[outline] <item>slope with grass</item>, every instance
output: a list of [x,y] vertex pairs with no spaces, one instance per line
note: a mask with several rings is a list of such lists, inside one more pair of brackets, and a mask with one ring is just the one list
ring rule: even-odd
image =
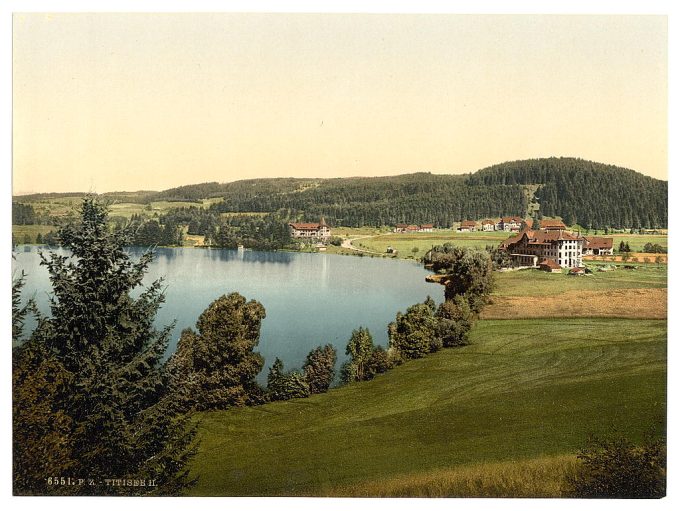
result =
[[442,351],[423,359],[409,362],[372,381],[348,386],[309,398],[201,415],[200,450],[192,465],[192,473],[200,479],[191,493],[197,495],[287,495],[366,494],[366,488],[393,484],[394,480],[427,481],[428,474],[468,468],[472,465],[512,462],[530,463],[534,459],[573,455],[591,433],[604,433],[613,427],[637,440],[654,420],[664,419],[666,363],[666,322],[655,320],[596,319],[558,320],[481,320],[472,332],[473,346]]

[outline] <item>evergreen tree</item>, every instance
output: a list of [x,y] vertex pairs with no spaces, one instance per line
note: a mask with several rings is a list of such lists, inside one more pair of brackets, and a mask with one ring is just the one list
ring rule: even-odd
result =
[[283,362],[277,357],[268,374],[267,383],[267,396],[272,401],[277,401],[308,397],[310,394],[310,389],[309,385],[302,374],[296,371],[289,372],[285,372]]
[[36,311],[33,299],[29,300],[22,308],[21,303],[21,291],[25,284],[26,274],[22,271],[20,275],[12,280],[12,338],[13,344],[17,344],[20,340],[22,335],[25,319],[28,314]]
[[[52,282],[51,317],[41,319],[31,339],[18,348],[14,355],[15,403],[35,416],[38,411],[57,433],[59,446],[64,448],[70,461],[65,468],[56,466],[98,481],[114,478],[156,480],[157,487],[137,487],[96,485],[59,486],[58,492],[77,494],[175,494],[190,483],[185,465],[191,455],[195,430],[177,413],[173,396],[167,392],[167,376],[162,359],[168,343],[171,325],[158,332],[153,326],[154,317],[163,299],[160,280],[152,283],[135,299],[130,292],[139,286],[153,255],[147,253],[134,263],[124,249],[130,238],[129,231],[111,232],[107,224],[107,208],[88,196],[82,203],[80,223],[62,228],[59,237],[73,257],[53,253],[40,255]],[[41,447],[32,452],[21,451],[15,454],[15,464],[37,467],[40,462],[34,458],[49,450],[55,439],[51,435],[41,439],[41,429],[28,430],[20,423],[22,413],[14,416],[22,440]],[[37,488],[29,478],[15,483],[15,491],[22,493],[45,493],[45,472],[32,475],[44,478]]]

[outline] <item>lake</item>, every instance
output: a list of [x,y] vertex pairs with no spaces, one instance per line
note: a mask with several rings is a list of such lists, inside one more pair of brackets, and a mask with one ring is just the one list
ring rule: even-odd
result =
[[[387,324],[395,319],[396,313],[415,303],[424,301],[429,293],[439,304],[443,299],[443,287],[424,282],[428,272],[415,262],[315,253],[266,252],[213,249],[158,248],[144,281],[147,285],[162,276],[166,281],[165,300],[155,320],[158,328],[176,321],[168,351],[173,352],[181,331],[188,327],[194,328],[199,315],[216,298],[234,291],[262,303],[266,310],[257,351],[265,357],[265,368],[258,379],[264,381],[269,367],[277,356],[283,361],[286,369],[300,368],[310,350],[319,345],[330,343],[336,347],[339,361],[336,370],[345,359],[345,347],[353,329],[363,326],[369,328],[376,344],[387,345]],[[20,246],[15,250],[14,271],[26,271],[27,277],[21,298],[35,297],[41,311],[48,315],[51,288],[46,268],[40,265],[39,251],[46,247]],[[128,250],[134,258],[144,253],[142,249],[132,248]]]

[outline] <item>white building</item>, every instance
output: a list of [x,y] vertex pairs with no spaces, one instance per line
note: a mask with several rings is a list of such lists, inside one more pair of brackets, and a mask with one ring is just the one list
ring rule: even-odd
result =
[[525,230],[501,243],[500,249],[508,251],[512,257],[522,265],[528,261],[532,262],[529,266],[534,266],[536,259],[540,260],[551,259],[563,268],[570,268],[582,266],[583,247],[585,242],[584,238],[579,235],[566,231],[548,231],[539,229],[537,230]]
[[481,225],[482,231],[487,231],[487,232],[496,230],[496,222],[493,221],[489,219],[486,219],[481,222]]
[[329,226],[325,222],[323,216],[320,223],[289,223],[289,226],[291,237],[299,239],[318,239],[325,240],[331,237],[331,231]]
[[509,232],[514,231],[519,231],[522,227],[523,220],[518,217],[510,216],[512,217],[502,217],[496,225],[496,230]]
[[613,238],[597,237],[584,237],[585,241],[584,248],[584,255],[613,255]]

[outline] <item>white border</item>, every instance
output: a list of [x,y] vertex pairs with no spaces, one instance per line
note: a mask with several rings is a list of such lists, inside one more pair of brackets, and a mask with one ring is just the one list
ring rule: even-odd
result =
[[[179,0],[154,1],[146,0],[93,1],[75,0],[9,0],[0,4],[0,41],[2,118],[0,124],[0,154],[3,167],[1,180],[5,199],[1,202],[3,221],[0,225],[0,239],[9,249],[11,229],[11,114],[12,12],[319,12],[386,13],[557,14],[655,14],[668,15],[669,31],[669,198],[676,198],[675,170],[678,161],[677,152],[670,141],[677,140],[678,101],[672,91],[678,90],[677,69],[677,3],[663,0],[632,1],[620,0],[615,2],[575,0],[568,2],[548,2],[544,0],[496,1],[454,1],[356,0],[315,2],[298,0],[238,0],[226,1],[204,0],[185,1]],[[546,500],[434,499],[350,499],[322,499],[277,498],[263,499],[237,498],[148,499],[72,498],[11,498],[11,370],[10,341],[6,338],[0,383],[3,414],[0,433],[4,446],[0,460],[0,496],[9,509],[27,509],[46,506],[67,509],[118,509],[122,506],[136,508],[172,510],[190,507],[233,509],[245,509],[260,505],[281,509],[344,509],[349,506],[362,508],[401,509],[424,506],[430,509],[450,509],[454,506],[472,510],[499,507],[514,509],[569,509],[573,507],[605,509],[615,505],[617,509],[666,508],[678,500],[677,440],[672,433],[669,439],[669,496],[659,501],[592,501]],[[669,432],[677,424],[676,401],[677,378],[674,374],[676,321],[673,314],[677,302],[675,288],[677,271],[673,263],[669,267],[669,368]],[[673,259],[676,252],[675,234],[677,209],[671,199],[669,204],[670,228],[669,250]],[[9,293],[11,272],[7,253],[5,270],[2,274],[3,297],[9,302]],[[4,332],[9,332],[10,308],[3,304],[1,317]]]

